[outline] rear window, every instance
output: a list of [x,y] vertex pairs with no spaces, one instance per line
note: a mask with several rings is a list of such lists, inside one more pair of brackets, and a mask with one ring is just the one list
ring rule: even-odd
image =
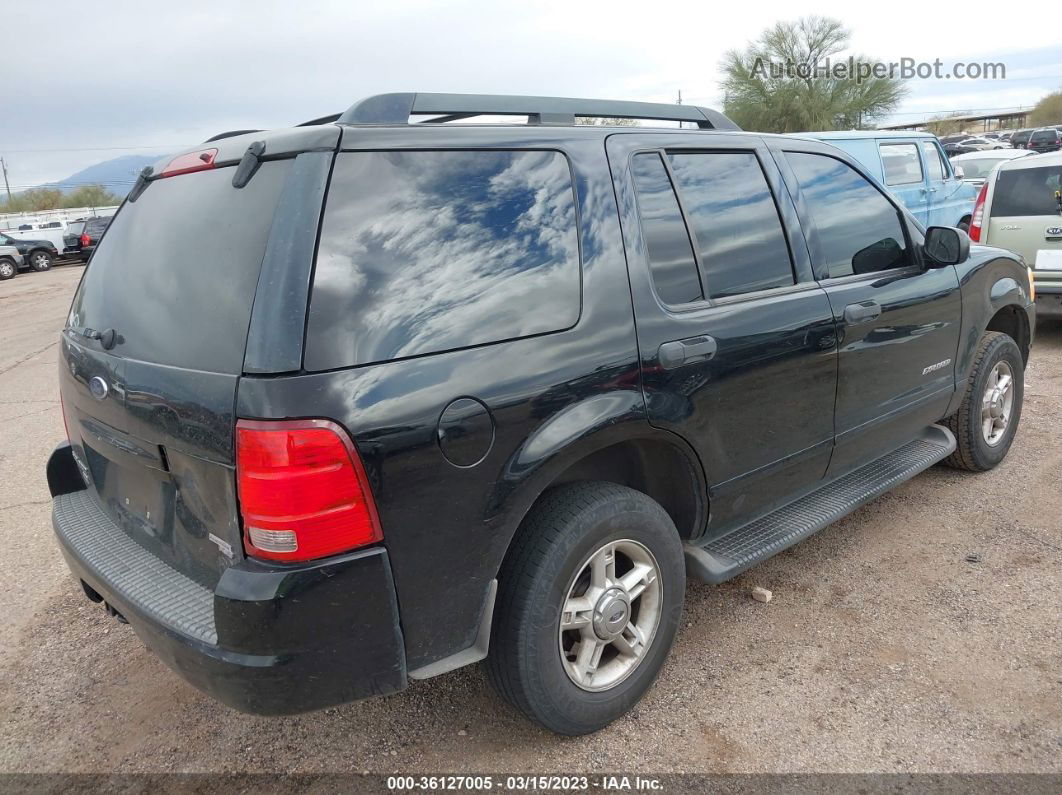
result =
[[1055,192],[1062,189],[1062,166],[1044,166],[1036,168],[1024,168],[999,171],[994,190],[991,208],[991,217],[1034,216],[1059,216],[1059,210]]
[[575,324],[580,312],[580,277],[574,191],[566,157],[555,151],[385,151],[341,153],[337,158],[326,206],[310,302],[305,367],[317,371],[420,355],[566,329]]
[[[232,167],[155,180],[135,203],[127,203],[115,217],[95,252],[71,308],[70,325],[76,329],[116,330],[118,341],[111,353],[124,357],[173,366],[223,373],[241,373],[249,317],[274,210],[292,160],[265,162],[244,189],[232,188]],[[105,222],[109,219],[92,219],[88,224]]]
[[91,236],[94,235],[99,236],[106,230],[110,223],[111,217],[92,218],[85,223],[84,232]]

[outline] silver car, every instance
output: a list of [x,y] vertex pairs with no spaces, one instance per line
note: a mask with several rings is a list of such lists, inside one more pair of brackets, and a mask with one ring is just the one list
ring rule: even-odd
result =
[[1000,163],[1022,157],[1033,155],[1031,151],[1023,149],[1003,149],[995,150],[976,151],[952,157],[951,162],[957,171],[961,168],[964,181],[980,188],[994,167]]
[[0,246],[0,281],[10,279],[14,277],[23,263],[23,257],[14,246]]
[[1001,164],[992,172],[980,191],[971,223],[970,236],[973,241],[1011,250],[1022,255],[1032,269],[1038,317],[1062,317],[1062,151],[1018,158]]

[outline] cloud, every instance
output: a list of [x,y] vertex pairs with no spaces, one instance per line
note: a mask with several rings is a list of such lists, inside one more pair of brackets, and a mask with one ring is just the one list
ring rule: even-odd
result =
[[[0,146],[19,185],[54,180],[119,152],[16,151],[150,145],[155,152],[196,143],[223,129],[284,126],[343,109],[362,96],[393,90],[546,94],[670,101],[681,88],[687,102],[718,105],[717,63],[726,49],[741,46],[772,21],[800,15],[790,4],[774,0],[757,4],[756,14],[724,15],[713,4],[656,4],[648,14],[644,4],[631,2],[499,2],[486,0],[362,2],[134,2],[118,0],[91,7],[75,2],[10,3],[5,10],[6,99],[17,98],[19,112],[5,114]],[[953,6],[928,4],[914,11],[825,0],[815,12],[836,16],[852,28],[854,49],[884,60],[912,57],[968,60],[996,52],[1044,50],[1037,63],[1058,61],[1054,26],[1030,24],[1028,14],[996,14],[988,26],[981,14],[955,14]],[[975,84],[963,80],[947,91],[968,92]],[[1024,98],[1034,90],[1025,82],[1012,89]],[[44,38],[24,34],[37,27],[46,30]],[[920,97],[926,86],[919,80],[912,94]]]

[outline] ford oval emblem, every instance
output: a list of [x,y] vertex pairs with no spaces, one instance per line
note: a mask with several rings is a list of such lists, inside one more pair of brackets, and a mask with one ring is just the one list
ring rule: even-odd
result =
[[94,376],[89,382],[89,390],[93,397],[98,400],[104,400],[107,396],[109,392],[109,386],[105,379],[99,376]]

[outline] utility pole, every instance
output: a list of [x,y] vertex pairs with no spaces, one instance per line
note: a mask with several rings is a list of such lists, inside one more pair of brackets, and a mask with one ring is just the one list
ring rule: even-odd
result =
[[2,168],[6,192],[9,207],[10,207],[12,200],[11,192],[8,179],[6,164],[1,156],[0,159],[0,168]]

